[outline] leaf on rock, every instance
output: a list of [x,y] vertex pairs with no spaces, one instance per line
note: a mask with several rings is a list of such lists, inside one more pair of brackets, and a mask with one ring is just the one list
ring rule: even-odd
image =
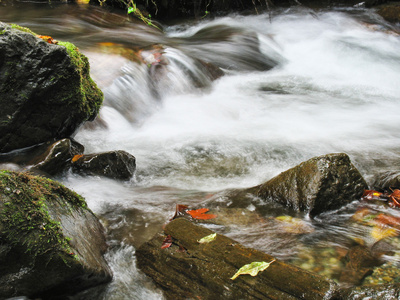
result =
[[172,244],[172,239],[171,235],[168,235],[164,240],[162,244],[161,249],[165,249],[170,247]]
[[266,262],[253,262],[249,264],[245,265],[238,270],[231,278],[231,280],[233,280],[237,278],[240,275],[248,274],[254,277],[255,276],[260,272],[263,271],[269,267],[271,263],[272,263],[277,259],[275,259],[268,263]]
[[192,218],[197,219],[203,220],[212,219],[217,217],[217,215],[212,214],[208,214],[206,213],[210,210],[206,208],[200,208],[202,209],[192,210],[188,210],[187,213],[191,215]]
[[82,157],[84,156],[82,155],[75,155],[72,159],[72,161],[73,163],[77,161]]
[[54,44],[58,44],[58,41],[54,40],[51,36],[37,35],[35,35],[39,38],[47,42],[47,43]]
[[174,216],[170,219],[170,221],[178,217],[179,216],[183,215],[183,213],[188,209],[188,205],[176,204],[176,208]]
[[364,192],[362,198],[364,200],[385,200],[387,199],[382,199],[385,195],[383,193],[373,190],[364,190]]
[[198,239],[198,243],[202,244],[206,244],[211,242],[215,240],[217,235],[216,233],[212,234],[211,234],[204,237],[199,240]]

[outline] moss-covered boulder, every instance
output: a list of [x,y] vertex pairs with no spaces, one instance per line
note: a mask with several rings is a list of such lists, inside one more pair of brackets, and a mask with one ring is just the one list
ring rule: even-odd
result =
[[87,208],[85,200],[78,195],[57,182],[23,173],[19,173],[8,171],[0,171],[0,299],[16,296],[24,295],[28,297],[53,298],[57,295],[74,293],[89,287],[105,283],[111,280],[111,271],[103,257],[107,247],[102,226],[92,212]]
[[87,59],[72,43],[59,42],[46,38],[40,38],[28,29],[15,25],[0,23],[0,153],[31,146],[50,140],[63,138],[71,136],[82,123],[95,118],[103,100],[103,95],[89,75],[89,64]]

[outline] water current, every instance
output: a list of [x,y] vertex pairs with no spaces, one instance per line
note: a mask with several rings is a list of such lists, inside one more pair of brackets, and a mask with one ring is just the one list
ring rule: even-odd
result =
[[[129,182],[70,174],[58,179],[86,198],[89,206],[101,219],[106,228],[111,248],[106,257],[114,272],[114,279],[106,288],[91,290],[78,297],[84,299],[163,299],[162,294],[136,266],[135,249],[148,240],[173,216],[176,204],[196,206],[213,194],[224,189],[250,187],[261,183],[311,157],[336,152],[346,152],[369,183],[379,172],[400,170],[400,119],[397,113],[400,109],[400,37],[395,26],[386,23],[371,10],[348,9],[313,10],[305,8],[293,8],[257,15],[236,15],[163,25],[163,31],[128,19],[123,13],[109,12],[99,8],[71,5],[52,6],[36,6],[20,8],[1,7],[0,20],[26,26],[40,34],[75,43],[90,60],[92,76],[105,94],[105,103],[100,113],[100,120],[90,127],[84,126],[74,138],[84,145],[86,154],[114,150],[124,150],[134,155],[137,161],[137,175]],[[344,240],[350,237],[357,238],[368,236],[364,231],[346,225],[346,221],[354,212],[354,207],[311,220],[305,216],[298,216],[314,233],[297,238],[292,234],[280,235],[277,228],[261,221],[212,227],[248,246],[256,248],[288,261],[300,260],[299,265],[306,268],[314,254],[304,255],[318,244],[321,253],[330,247],[346,247]],[[142,54],[154,59],[156,49],[162,49],[163,63],[150,67],[136,59]],[[221,67],[225,75],[213,80],[199,60]],[[325,269],[336,269],[338,262],[329,257]],[[309,258],[302,261],[296,256],[300,253]]]

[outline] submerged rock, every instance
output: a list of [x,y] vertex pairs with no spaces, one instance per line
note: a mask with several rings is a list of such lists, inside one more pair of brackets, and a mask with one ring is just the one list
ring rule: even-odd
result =
[[132,178],[135,172],[136,168],[136,161],[134,156],[124,151],[118,150],[120,151],[113,151],[102,153],[97,154],[83,155],[73,162],[72,166],[72,170],[75,172],[84,174],[89,175],[94,175],[103,176],[115,179],[128,180]]
[[[274,259],[274,257],[256,250],[248,248],[225,236],[217,234],[216,238],[208,243],[198,243],[199,240],[214,233],[210,230],[194,224],[183,218],[178,218],[166,225],[164,232],[157,235],[150,241],[140,247],[136,252],[139,267],[159,285],[164,291],[167,299],[285,299],[333,299],[338,295],[337,286],[334,282],[312,273]],[[242,275],[233,280],[233,275],[243,266],[251,262],[268,262],[274,261],[269,267],[254,277],[247,275]],[[171,242],[171,246],[167,247],[163,243],[167,237]]]
[[56,182],[24,173],[19,173],[8,171],[0,171],[0,299],[22,295],[29,297],[50,298],[65,294],[72,294],[81,290],[110,281],[112,276],[111,271],[103,257],[104,253],[107,249],[102,225],[94,215],[87,207],[83,198]]
[[72,43],[60,42],[53,44],[38,37],[30,30],[16,25],[9,25],[0,22],[0,107],[0,152],[8,152],[13,150],[31,146],[51,140],[63,138],[71,136],[82,123],[88,120],[93,120],[97,114],[103,99],[103,95],[89,75],[89,64],[87,59]]

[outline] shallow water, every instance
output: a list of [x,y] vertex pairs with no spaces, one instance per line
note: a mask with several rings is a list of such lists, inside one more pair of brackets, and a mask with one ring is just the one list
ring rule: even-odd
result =
[[[0,10],[0,20],[30,27],[35,32],[75,43],[89,58],[93,77],[107,98],[99,116],[106,127],[82,128],[74,138],[84,145],[87,153],[115,150],[125,150],[134,155],[137,161],[137,174],[129,183],[94,177],[89,178],[71,174],[59,179],[86,198],[89,206],[101,219],[107,229],[111,248],[107,258],[115,274],[114,281],[103,290],[86,292],[81,298],[106,299],[159,299],[163,296],[135,266],[134,250],[155,234],[173,216],[176,204],[195,206],[217,192],[229,188],[242,188],[257,185],[311,157],[334,152],[346,152],[369,182],[380,172],[399,170],[400,120],[397,116],[400,106],[400,38],[395,28],[387,24],[371,11],[359,9],[320,11],[299,8],[273,12],[271,21],[268,14],[249,16],[231,16],[166,26],[163,33],[151,27],[130,20],[124,15],[81,6],[64,5],[51,8],[36,6],[23,10],[7,7]],[[358,201],[347,208],[312,220],[299,214],[305,225],[314,228],[310,234],[281,234],[282,228],[268,222],[275,214],[260,217],[268,221],[220,226],[214,228],[246,245],[301,265],[306,262],[296,256],[315,246],[322,251],[336,247],[347,248],[349,239],[364,238],[367,245],[370,236],[364,228],[349,226],[347,222],[354,212]],[[165,45],[163,56],[168,63],[157,69],[137,62],[139,48],[150,52],[154,44]],[[225,71],[225,75],[212,82],[196,59],[212,63]],[[340,262],[330,260],[323,268],[340,268]]]

